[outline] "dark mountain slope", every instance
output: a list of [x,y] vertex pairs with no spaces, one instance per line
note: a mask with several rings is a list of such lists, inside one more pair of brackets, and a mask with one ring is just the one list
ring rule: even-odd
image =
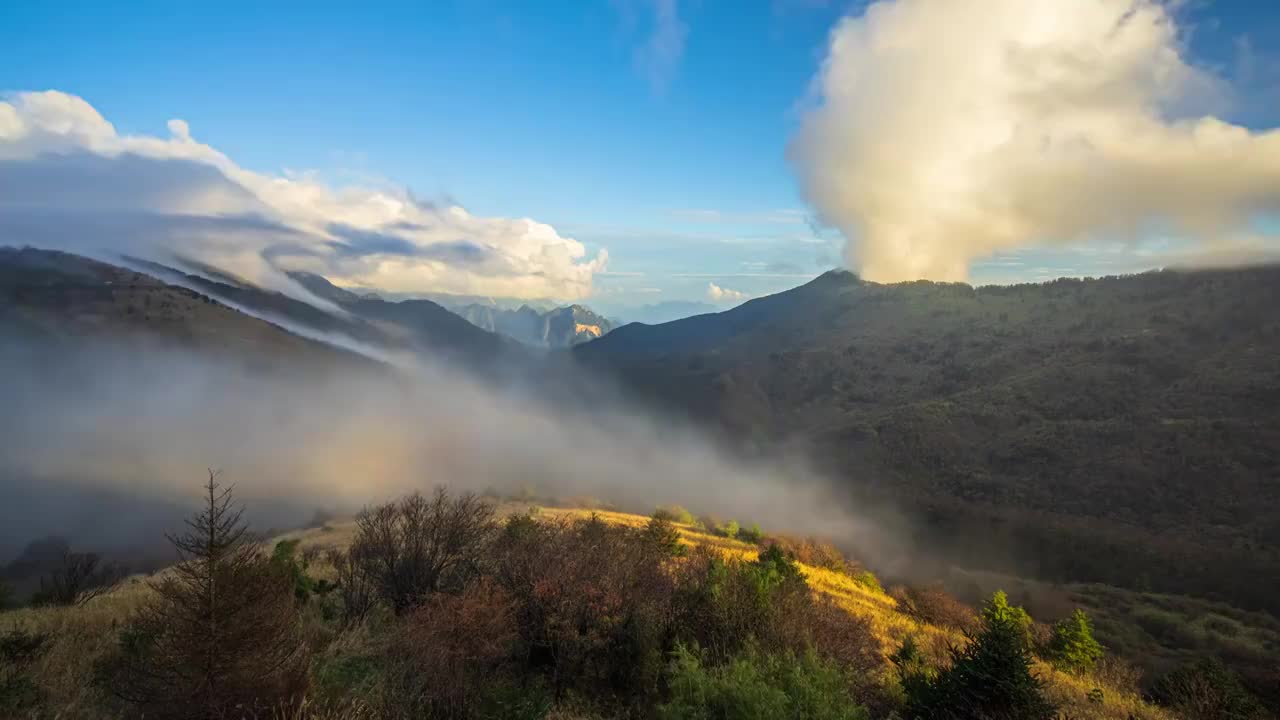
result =
[[336,303],[342,310],[332,311],[274,291],[264,289],[204,267],[196,274],[136,259],[127,261],[144,273],[66,253],[31,249],[0,248],[0,316],[7,331],[56,337],[128,335],[172,342],[202,352],[237,347],[260,362],[274,362],[284,359],[273,355],[355,356],[356,352],[402,352],[479,369],[520,366],[528,353],[518,342],[482,330],[430,301],[390,302],[349,293],[316,276],[306,276],[306,288],[318,297]]
[[849,273],[829,273],[800,288],[747,303],[733,310],[655,326],[629,325],[574,351],[582,362],[612,371],[639,395],[719,425],[730,435],[760,444],[803,443],[858,493],[895,497],[927,521],[921,534],[950,560],[1013,569],[1055,579],[1094,580],[1232,598],[1250,605],[1280,608],[1274,593],[1258,589],[1254,572],[1280,576],[1280,452],[1280,268],[1208,272],[1160,272],[1120,278],[985,288],[924,282],[888,285],[861,282]]
[[264,363],[286,365],[304,360],[314,364],[367,364],[361,357],[291,333],[271,323],[247,315],[190,289],[171,285],[149,275],[75,255],[52,251],[0,247],[0,330],[8,340],[19,337],[50,342],[71,342],[95,337],[123,341],[162,341],[190,350]]
[[[362,332],[372,332],[378,335],[378,342],[389,347],[406,346],[418,351],[460,362],[469,366],[494,364],[501,360],[518,364],[526,360],[526,351],[517,342],[480,328],[434,302],[427,300],[388,301],[372,295],[357,295],[337,287],[321,276],[305,273],[291,273],[291,277],[317,297],[331,302],[354,316],[345,321],[363,326]],[[275,302],[287,302],[302,306],[298,310],[303,313],[319,312],[311,306],[284,296],[277,296]],[[249,300],[256,308],[261,299]],[[325,312],[330,319],[338,317]]]

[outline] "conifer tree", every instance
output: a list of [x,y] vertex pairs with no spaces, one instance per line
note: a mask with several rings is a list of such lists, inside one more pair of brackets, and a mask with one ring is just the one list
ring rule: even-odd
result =
[[1093,636],[1091,623],[1088,616],[1083,610],[1077,609],[1071,616],[1059,622],[1055,625],[1048,649],[1048,657],[1058,668],[1071,672],[1082,672],[1092,669],[1103,654],[1103,649]]
[[681,541],[679,532],[673,523],[664,517],[655,514],[649,521],[644,530],[644,536],[648,541],[653,543],[663,550],[665,554],[675,557],[686,555],[685,546]]
[[964,648],[952,649],[952,666],[926,686],[918,689],[916,697],[909,698],[912,717],[945,720],[969,720],[973,718],[988,720],[1051,720],[1057,711],[1042,693],[1042,683],[1031,671],[1032,660],[1027,633],[1031,618],[1020,608],[1009,604],[1004,592],[996,592],[983,610],[983,627]]
[[187,718],[210,720],[259,715],[294,698],[303,677],[303,647],[290,578],[266,558],[249,536],[242,518],[243,509],[233,502],[231,487],[222,488],[210,471],[204,509],[186,521],[186,532],[168,538],[178,551],[179,562],[152,584],[153,595],[132,617],[121,634],[119,651],[104,665],[102,678],[111,692],[134,705],[146,718]]

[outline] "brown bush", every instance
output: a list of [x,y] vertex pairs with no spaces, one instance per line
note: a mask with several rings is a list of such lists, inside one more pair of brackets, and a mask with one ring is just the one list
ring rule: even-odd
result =
[[469,580],[479,574],[484,551],[495,529],[493,505],[473,493],[463,493],[453,498],[444,488],[438,488],[430,499],[417,492],[396,502],[365,510],[358,516],[356,534],[349,551],[351,562],[398,615],[407,611],[429,594],[437,592],[460,592]]
[[505,591],[488,580],[480,580],[468,586],[458,595],[437,594],[429,596],[405,618],[391,649],[393,668],[388,686],[389,700],[386,704],[396,717],[467,718],[485,701],[490,689],[509,674],[518,637],[515,616],[515,603]]
[[513,600],[524,665],[544,672],[557,694],[572,686],[607,693],[638,694],[653,690],[661,670],[671,618],[672,577],[666,566],[669,556],[658,544],[645,541],[640,530],[608,525],[596,518],[570,523],[541,522],[525,516],[510,519],[495,544],[494,580]]
[[1135,695],[1141,693],[1141,684],[1143,673],[1141,669],[1113,655],[1105,654],[1097,663],[1090,674],[1101,685]]
[[978,628],[978,618],[975,610],[947,592],[939,583],[923,587],[895,586],[890,593],[899,603],[899,610],[920,621],[965,632],[976,632]]
[[792,556],[799,562],[814,567],[819,567],[851,575],[863,569],[860,565],[849,560],[831,543],[810,538],[801,538],[779,534],[770,534],[765,539],[764,544],[776,544]]
[[65,551],[58,566],[40,579],[40,589],[33,598],[33,604],[69,605],[82,604],[113,589],[127,574],[125,568],[117,563],[105,562],[97,553],[80,553]]
[[876,637],[867,618],[853,615],[837,605],[828,597],[823,596],[813,599],[802,615],[802,630],[800,637],[810,643],[819,654],[835,661],[859,676],[868,675],[883,667],[880,643]]
[[377,598],[377,590],[372,580],[359,566],[352,562],[349,553],[337,549],[329,551],[327,558],[335,571],[338,596],[341,601],[341,623],[343,627],[351,627],[363,621],[376,604]]

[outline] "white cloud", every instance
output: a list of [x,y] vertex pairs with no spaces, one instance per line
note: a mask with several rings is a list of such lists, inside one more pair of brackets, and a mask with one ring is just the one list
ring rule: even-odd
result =
[[828,56],[816,86],[818,103],[805,117],[790,153],[810,202],[846,236],[848,261],[869,279],[887,281],[921,278],[964,280],[973,260],[1014,248],[1046,243],[1135,242],[1152,233],[1173,234],[1208,246],[1239,235],[1256,215],[1280,208],[1280,130],[1255,132],[1211,116],[1212,99],[1227,94],[1219,82],[1184,59],[1175,22],[1166,4],[1151,0],[891,0],[870,5],[862,15],[844,19],[831,34]]
[[245,170],[214,148],[194,140],[186,121],[169,120],[170,138],[122,135],[87,102],[73,95],[53,91],[16,94],[0,104],[0,243],[54,246],[72,250],[125,252],[166,261],[174,254],[192,258],[281,289],[291,286],[280,271],[299,269],[321,273],[338,283],[402,293],[437,292],[527,298],[581,299],[591,293],[593,275],[606,267],[607,252],[588,259],[584,245],[535,220],[481,217],[453,205],[438,206],[418,201],[406,192],[359,186],[331,187],[310,174],[267,175]]
[[637,14],[647,15],[648,32],[644,40],[634,51],[634,61],[637,69],[649,83],[654,93],[661,94],[678,68],[683,55],[689,29],[679,13],[679,0],[614,0],[615,7],[621,13],[624,26],[630,26],[635,23]]
[[722,287],[713,282],[709,282],[706,293],[709,300],[718,303],[740,303],[752,297],[747,293]]

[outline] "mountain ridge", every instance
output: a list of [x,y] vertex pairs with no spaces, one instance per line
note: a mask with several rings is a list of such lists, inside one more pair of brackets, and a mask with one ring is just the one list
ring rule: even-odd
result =
[[[801,447],[856,496],[887,496],[917,510],[930,542],[950,562],[1035,574],[1046,579],[1078,579],[1227,598],[1255,607],[1280,608],[1272,594],[1259,591],[1247,578],[1280,570],[1280,469],[1268,448],[1280,446],[1280,377],[1272,360],[1280,350],[1280,266],[1231,270],[1159,271],[1122,277],[983,287],[922,281],[885,285],[863,281],[848,273],[827,273],[795,289],[750,301],[732,310],[655,326],[631,325],[573,350],[579,361],[615,376],[636,398],[716,426],[727,436],[749,447]],[[975,545],[958,538],[990,538]]]

